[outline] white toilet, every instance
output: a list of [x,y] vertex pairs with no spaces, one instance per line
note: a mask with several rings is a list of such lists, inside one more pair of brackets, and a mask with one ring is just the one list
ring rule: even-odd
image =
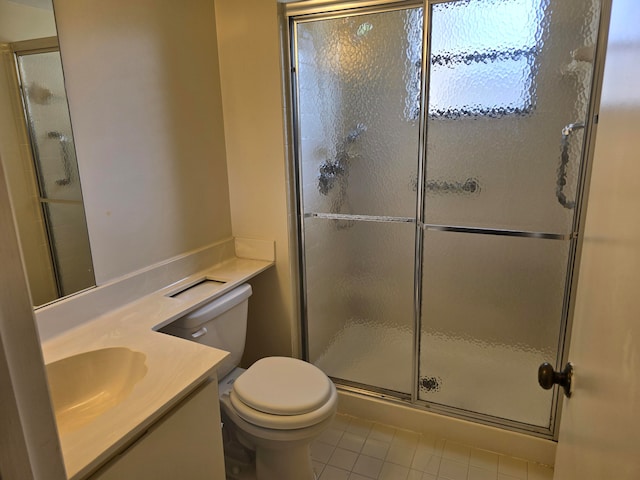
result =
[[307,362],[287,357],[267,357],[256,362],[246,371],[238,367],[244,349],[247,320],[248,299],[252,292],[250,285],[245,284],[163,328],[162,332],[228,351],[232,354],[220,365],[218,372],[221,410],[237,428],[238,435],[243,444],[255,451],[257,480],[314,480],[310,454],[310,444],[331,422],[337,409],[337,394],[334,384],[322,371]]

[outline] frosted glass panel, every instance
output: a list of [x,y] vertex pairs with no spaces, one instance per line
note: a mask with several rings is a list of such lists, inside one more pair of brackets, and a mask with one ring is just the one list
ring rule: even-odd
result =
[[45,203],[45,207],[51,246],[54,253],[54,259],[59,286],[63,296],[91,287],[95,284],[91,254],[89,247],[89,241],[86,226],[85,213],[82,204],[58,203]]
[[18,56],[18,63],[23,84],[24,99],[40,188],[42,197],[56,199],[81,201],[82,197],[75,150],[59,51]]
[[[429,87],[427,133],[425,218],[427,223],[567,234],[571,231],[574,214],[572,203],[576,196],[585,130],[579,125],[563,138],[563,130],[567,125],[585,122],[591,86],[593,50],[597,36],[598,1],[567,2],[540,0],[476,0],[436,4],[431,7],[431,55],[429,63]],[[473,189],[441,188],[443,185],[462,186],[471,182]]]
[[555,362],[561,330],[562,312],[569,247],[568,241],[427,231],[424,240],[422,319],[419,395],[422,400],[543,427],[549,427],[552,393],[541,389],[537,381],[537,367],[544,361]]
[[421,51],[423,11],[420,7],[395,11],[302,23],[297,26],[297,75],[299,94],[299,121],[301,162],[301,179],[305,212],[386,216],[415,216],[416,182],[418,159],[418,127]]
[[329,375],[341,379],[405,393],[411,392],[414,324],[413,317],[414,248],[415,225],[403,223],[345,222],[323,219],[305,219],[305,240],[306,288],[309,351],[309,359]]

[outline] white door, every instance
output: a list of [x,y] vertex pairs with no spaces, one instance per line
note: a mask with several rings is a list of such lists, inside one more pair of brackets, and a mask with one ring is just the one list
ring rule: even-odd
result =
[[569,359],[575,366],[575,385],[573,397],[564,401],[554,479],[559,480],[635,480],[640,478],[640,281],[640,88],[640,6],[638,0],[613,0],[613,7],[592,176]]

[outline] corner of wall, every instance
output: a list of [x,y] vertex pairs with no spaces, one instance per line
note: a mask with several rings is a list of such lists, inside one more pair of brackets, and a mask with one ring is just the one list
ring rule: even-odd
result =
[[292,286],[291,267],[291,249],[287,197],[288,188],[287,163],[283,114],[284,106],[281,69],[278,9],[275,1],[254,0],[230,1],[215,0],[223,108],[233,236],[238,237],[273,239],[276,243],[276,267],[253,280],[254,293],[250,302],[247,339],[244,363],[249,364],[264,356],[297,354],[297,317]]

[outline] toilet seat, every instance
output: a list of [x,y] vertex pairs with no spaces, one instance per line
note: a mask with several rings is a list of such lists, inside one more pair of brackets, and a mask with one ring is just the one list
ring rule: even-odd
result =
[[230,401],[239,416],[246,421],[258,426],[276,429],[290,429],[303,428],[317,423],[331,415],[335,410],[337,395],[334,385],[322,371],[313,365],[303,361],[287,357],[268,357],[258,361],[236,380],[230,393]]
[[331,382],[323,372],[312,364],[291,357],[268,357],[257,361],[242,375],[234,382],[233,389],[238,399],[251,408],[266,413],[277,415],[299,415],[311,412],[322,406],[328,399],[331,393]]
[[337,403],[337,391],[332,383],[330,386],[331,393],[328,401],[317,410],[299,415],[276,415],[263,412],[254,409],[241,402],[233,390],[229,394],[230,402],[234,410],[240,418],[253,425],[269,429],[280,430],[291,430],[305,428],[319,423],[333,415],[336,409]]

